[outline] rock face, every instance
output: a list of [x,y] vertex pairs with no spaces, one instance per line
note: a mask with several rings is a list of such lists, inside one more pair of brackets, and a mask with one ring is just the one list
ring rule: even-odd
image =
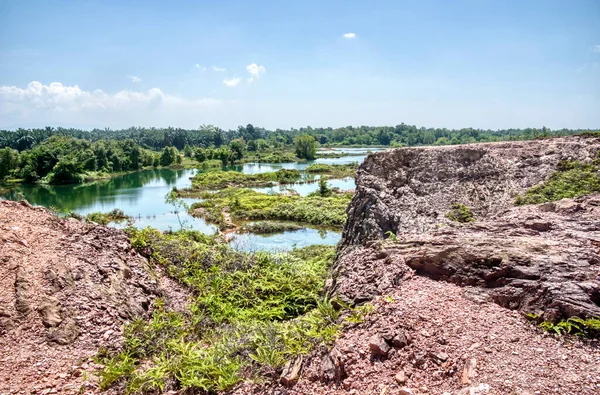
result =
[[[574,316],[600,316],[600,194],[539,205],[513,207],[514,196],[539,183],[554,171],[558,161],[569,159],[591,161],[600,149],[600,138],[571,137],[527,142],[487,144],[440,148],[398,149],[370,155],[359,169],[357,177],[357,193],[348,211],[348,218],[329,291],[354,304],[358,304],[397,286],[415,273],[473,288],[467,294],[480,301],[490,299],[508,308],[544,314],[545,319],[559,319]],[[467,224],[457,224],[443,217],[453,201],[463,203],[472,210],[477,221]],[[387,231],[397,234],[397,241],[383,240]]]
[[[92,371],[91,367],[80,367],[102,347],[114,348],[121,344],[123,324],[137,317],[149,317],[151,302],[168,288],[171,298],[166,302],[172,305],[176,298],[185,298],[185,291],[172,288],[171,282],[158,271],[151,272],[148,262],[134,250],[125,234],[121,231],[111,228],[86,224],[73,219],[59,219],[42,207],[33,207],[26,203],[0,201],[0,392],[39,391],[54,389],[61,393],[78,392],[81,386],[82,370]],[[86,394],[94,389],[86,387]],[[89,380],[87,385],[93,384],[93,380]]]
[[470,208],[477,219],[487,219],[512,207],[515,195],[545,180],[561,160],[592,161],[600,147],[600,138],[582,137],[567,137],[521,142],[490,143],[454,146],[394,149],[370,154],[358,169],[356,179],[356,193],[348,209],[348,220],[344,229],[342,246],[361,245],[370,240],[384,239],[386,233],[423,232],[434,229],[440,224],[449,222],[444,215],[449,211],[453,202],[463,203]]

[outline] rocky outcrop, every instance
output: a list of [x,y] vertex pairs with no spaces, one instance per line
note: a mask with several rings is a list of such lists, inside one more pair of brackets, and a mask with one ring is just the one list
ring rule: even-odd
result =
[[[490,299],[508,308],[543,314],[545,318],[554,320],[577,316],[600,316],[600,194],[539,205],[517,207],[513,205],[515,195],[542,181],[554,171],[559,161],[569,159],[592,161],[600,148],[600,138],[571,137],[528,142],[487,144],[440,148],[400,149],[370,155],[359,169],[357,177],[357,193],[348,211],[349,218],[344,231],[342,245],[330,279],[328,291],[353,304],[359,304],[398,286],[415,273],[469,287],[471,298],[482,300]],[[477,221],[467,224],[458,224],[444,217],[453,202],[463,203],[471,209]],[[395,233],[397,240],[385,239],[387,232]]]
[[521,142],[507,142],[438,147],[404,148],[369,154],[356,173],[356,193],[348,209],[348,220],[344,229],[342,246],[363,245],[366,241],[383,239],[386,233],[423,232],[436,229],[439,225],[451,222],[445,216],[454,201],[470,207],[476,219],[485,220],[512,207],[516,195],[543,181],[553,172],[560,161],[567,160],[592,161],[600,149],[600,138],[586,137],[567,137]]
[[33,207],[24,202],[0,201],[0,392],[36,391],[41,392],[53,390],[62,393],[76,392],[81,389],[88,393],[93,392],[94,379],[82,383],[82,370],[93,371],[89,358],[95,355],[100,347],[115,348],[121,346],[123,324],[136,318],[149,316],[152,302],[156,297],[165,296],[168,304],[173,305],[186,299],[186,292],[176,286],[158,270],[151,270],[147,260],[138,254],[131,245],[126,234],[116,229],[88,224],[72,219],[59,219],[42,207]]

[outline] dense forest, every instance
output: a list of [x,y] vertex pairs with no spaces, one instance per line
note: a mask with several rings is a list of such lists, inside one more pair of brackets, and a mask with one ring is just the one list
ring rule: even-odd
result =
[[403,124],[377,127],[369,126],[334,128],[306,128],[283,130],[267,130],[250,124],[226,131],[211,125],[204,125],[194,130],[175,128],[130,128],[121,130],[101,129],[87,130],[59,128],[0,130],[0,180],[10,178],[28,182],[44,181],[53,184],[75,183],[104,174],[138,170],[144,168],[181,164],[185,157],[201,163],[211,163],[217,166],[236,163],[244,160],[277,162],[316,159],[317,146],[408,146],[457,144],[511,140],[524,140],[547,136],[578,134],[583,130],[551,130],[545,127],[537,128],[499,130],[427,128]]

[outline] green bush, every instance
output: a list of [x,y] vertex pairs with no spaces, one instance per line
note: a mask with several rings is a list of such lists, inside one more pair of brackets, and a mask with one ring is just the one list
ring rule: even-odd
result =
[[456,203],[456,202],[451,205],[452,210],[445,214],[447,218],[453,221],[461,223],[466,223],[476,221],[472,214],[469,208],[465,205],[461,203]]

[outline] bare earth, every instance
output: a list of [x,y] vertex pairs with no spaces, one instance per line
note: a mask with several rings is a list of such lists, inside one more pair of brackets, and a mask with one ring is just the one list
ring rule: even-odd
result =
[[176,308],[185,302],[185,294],[176,284],[159,273],[151,274],[146,260],[135,251],[122,231],[101,226],[94,226],[74,220],[61,220],[52,215],[47,209],[0,200],[0,394],[97,393],[97,377],[93,374],[97,366],[91,360],[100,347],[116,348],[122,343],[122,324],[135,317],[148,317],[150,302],[168,288],[171,305]]
[[[312,358],[297,385],[288,390],[280,386],[268,389],[246,385],[237,389],[236,394],[250,393],[259,394],[432,394],[600,394],[600,350],[597,342],[582,342],[576,339],[560,340],[536,328],[519,313],[504,308],[492,302],[477,303],[469,298],[469,289],[419,276],[413,276],[387,295],[375,298],[376,311],[363,323],[345,333],[336,343],[347,377],[340,383],[326,383],[322,382],[321,359],[317,356]],[[407,347],[389,350],[388,358],[373,357],[369,345],[372,335],[398,332],[399,327],[413,340]],[[462,378],[465,365],[475,360],[471,377]]]

